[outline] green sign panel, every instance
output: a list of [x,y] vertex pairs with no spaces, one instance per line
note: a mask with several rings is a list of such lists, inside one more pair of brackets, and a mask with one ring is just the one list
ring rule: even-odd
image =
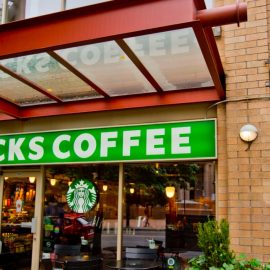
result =
[[79,179],[72,182],[67,192],[67,201],[68,205],[74,212],[79,213],[85,213],[90,210],[94,207],[97,201],[97,191],[96,187],[91,181],[80,179]]
[[39,133],[12,134],[0,136],[0,165],[47,164],[101,162],[118,162],[141,161],[164,160],[199,159],[211,159],[216,158],[216,124],[215,120],[203,120],[199,121],[175,122],[113,127],[97,128],[73,130],[67,130]]

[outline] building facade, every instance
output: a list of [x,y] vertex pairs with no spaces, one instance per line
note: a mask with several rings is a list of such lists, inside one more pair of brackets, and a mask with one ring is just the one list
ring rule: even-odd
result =
[[[239,27],[232,25],[222,27],[221,39],[217,41],[226,75],[226,102],[217,106],[217,116],[219,124],[218,182],[219,198],[217,202],[218,216],[227,218],[230,224],[232,248],[238,252],[243,252],[259,258],[264,261],[269,261],[268,230],[269,226],[268,221],[268,178],[269,174],[268,165],[269,161],[268,154],[268,135],[269,129],[268,116],[268,93],[269,67],[267,63],[269,56],[269,25],[268,21],[269,3],[265,1],[247,1],[248,7],[248,20]],[[257,127],[259,131],[258,139],[247,150],[247,145],[243,143],[238,135],[241,127],[247,123],[251,123]],[[216,1],[217,6],[231,3],[233,1]]]
[[[200,177],[204,183],[201,187],[203,198],[214,198],[214,210],[209,214],[219,219],[226,218],[230,225],[231,247],[236,253],[245,253],[249,256],[256,257],[265,262],[270,261],[270,223],[268,219],[270,191],[269,178],[270,173],[269,156],[269,135],[270,131],[269,116],[269,28],[268,16],[270,3],[265,0],[247,0],[248,22],[240,22],[240,26],[232,24],[214,28],[215,38],[225,75],[225,82],[226,92],[224,97],[209,101],[191,102],[159,106],[149,106],[140,108],[136,106],[130,108],[94,111],[75,114],[35,117],[26,120],[13,119],[0,122],[1,134],[44,132],[58,130],[69,130],[89,128],[136,125],[152,123],[160,123],[216,119],[217,131],[217,157],[209,159],[202,158],[197,160],[202,163],[204,177]],[[40,183],[46,179],[47,165],[18,166],[3,166],[2,188],[5,176],[15,176],[19,169],[26,176],[28,171],[36,173],[36,177]],[[257,127],[258,133],[257,139],[251,143],[247,143],[241,140],[239,134],[241,127],[246,124],[251,124]],[[35,244],[37,258],[39,258],[42,251],[42,222],[40,219],[37,223],[38,238]],[[235,4],[235,1],[224,0],[207,1],[208,6],[218,7]],[[44,201],[44,191],[46,195],[46,185],[42,184],[36,191],[36,196],[40,201]],[[37,5],[28,10],[29,17],[39,15]],[[43,217],[44,204],[40,204],[35,213]],[[61,10],[64,4],[73,6],[60,0],[55,9]],[[206,197],[206,187],[214,183],[214,188],[210,189]],[[36,269],[38,262],[37,260],[32,263],[32,269]],[[197,202],[196,195],[191,195],[193,200]],[[12,6],[17,1],[7,1]],[[194,162],[194,159],[187,159],[187,163]],[[164,161],[154,160],[155,165]],[[6,22],[3,17],[8,16],[3,13],[2,22]],[[138,212],[139,216],[144,216],[143,212]],[[162,220],[165,221],[165,209]],[[3,9],[6,2],[2,1]],[[22,18],[18,15],[15,19]],[[210,179],[207,183],[206,179]]]

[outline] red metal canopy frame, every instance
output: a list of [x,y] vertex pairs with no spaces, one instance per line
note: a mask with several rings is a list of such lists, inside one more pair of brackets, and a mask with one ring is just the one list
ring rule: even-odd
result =
[[[120,97],[110,97],[90,81],[86,82],[104,97],[103,98],[81,101],[75,101],[63,102],[56,97],[47,93],[56,103],[22,107],[0,98],[0,111],[8,116],[0,117],[0,120],[8,120],[11,116],[18,119],[98,111],[113,110],[188,103],[217,101],[225,98],[225,78],[222,66],[211,27],[224,24],[237,23],[247,20],[247,7],[244,3],[206,10],[203,0],[115,0],[113,1],[56,13],[6,24],[0,25],[0,59],[8,58],[42,52],[47,52],[53,57],[58,57],[52,51],[65,48],[114,40],[125,51],[136,66],[156,89],[156,93],[145,94]],[[215,86],[213,87],[166,92],[162,90],[142,64],[131,51],[123,39],[140,35],[185,28],[192,27],[193,29]],[[36,90],[45,93],[42,88],[25,81],[25,83],[31,86]],[[76,73],[67,63],[62,62],[71,72]],[[21,81],[25,79],[17,77]],[[82,81],[86,79],[81,76]],[[4,66],[0,66],[3,71]]]

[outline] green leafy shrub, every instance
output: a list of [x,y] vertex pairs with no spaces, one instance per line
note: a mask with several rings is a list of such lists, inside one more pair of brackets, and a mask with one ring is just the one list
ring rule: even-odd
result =
[[270,270],[270,264],[262,264],[258,259],[254,258],[249,259],[243,254],[238,257],[235,256],[234,252],[230,250],[229,231],[229,225],[227,221],[223,219],[219,222],[215,220],[210,220],[205,223],[200,223],[198,227],[198,246],[202,249],[203,255],[197,257],[190,260],[189,263],[190,267],[187,270]]
[[204,254],[195,259],[191,261],[191,265],[198,268],[191,268],[194,269],[203,269],[207,270],[211,267],[216,267],[212,269],[218,268],[222,266],[224,262],[231,262],[234,258],[233,254],[230,250],[229,231],[229,226],[227,221],[223,219],[219,222],[215,220],[210,220],[207,222],[198,224],[198,245]]
[[229,264],[224,263],[223,268],[220,269],[231,270],[229,269],[236,270],[270,270],[270,264],[262,264],[257,258],[253,258],[249,259],[243,254],[240,255],[240,256],[236,258]]

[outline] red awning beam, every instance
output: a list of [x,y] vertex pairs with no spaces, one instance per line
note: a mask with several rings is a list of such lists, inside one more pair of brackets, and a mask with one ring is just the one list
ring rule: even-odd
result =
[[224,25],[228,24],[237,23],[239,27],[240,22],[248,21],[247,20],[247,4],[245,3],[240,3],[237,0],[236,4],[219,7],[210,9],[199,10],[197,13],[197,18],[201,23],[203,27],[211,27]]

